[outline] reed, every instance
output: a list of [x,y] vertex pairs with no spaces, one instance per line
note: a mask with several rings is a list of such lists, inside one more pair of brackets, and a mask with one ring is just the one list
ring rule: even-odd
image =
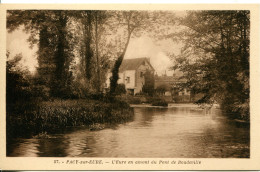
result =
[[[112,124],[123,123],[131,120],[133,116],[133,110],[127,103],[120,101],[109,102],[105,102],[93,100],[56,100],[52,101],[48,101],[42,102],[36,105],[32,104],[30,109],[20,109],[16,107],[19,110],[13,110],[11,114],[7,112],[7,136],[13,137],[22,136],[27,136],[36,134],[44,132],[50,132],[70,126],[80,126],[84,125],[87,126],[99,123],[103,124],[106,123]],[[23,103],[23,106],[28,107],[29,105],[25,106]]]

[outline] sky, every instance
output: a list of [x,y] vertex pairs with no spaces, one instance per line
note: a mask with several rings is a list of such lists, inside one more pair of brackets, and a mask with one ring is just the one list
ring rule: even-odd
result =
[[[178,52],[180,48],[176,45],[172,44],[171,41],[160,41],[160,44],[151,38],[147,36],[142,36],[138,38],[131,38],[125,57],[126,59],[133,58],[138,58],[145,57],[150,58],[151,65],[155,68],[157,74],[160,75],[167,73],[167,75],[172,75],[173,71],[167,69],[173,65],[173,64],[169,57],[166,55],[168,50]],[[11,58],[20,53],[22,54],[23,58],[21,62],[22,65],[28,67],[29,71],[34,73],[38,64],[37,61],[37,57],[36,53],[38,48],[35,46],[31,49],[29,44],[27,41],[29,34],[26,34],[21,28],[7,34],[7,49],[10,53]]]
[[35,46],[31,49],[29,44],[27,40],[29,38],[29,34],[27,34],[20,29],[18,29],[9,34],[8,32],[7,37],[7,42],[6,47],[7,45],[7,49],[10,53],[10,58],[12,58],[16,55],[21,53],[23,57],[21,61],[22,65],[26,67],[28,67],[29,71],[33,72],[31,73],[35,72],[36,69],[34,68],[38,65],[37,60],[36,51],[39,49]]
[[[170,52],[170,50],[175,48],[174,45],[166,41],[165,42],[161,42],[161,45],[155,42],[156,41],[151,38],[146,36],[143,36],[143,37],[131,39],[126,54],[125,58],[127,59],[132,58],[136,58],[145,57],[150,58],[150,62],[151,64],[155,69],[158,75],[164,74],[166,71],[167,75],[171,75],[173,74],[172,70],[167,69],[173,66],[173,62],[171,60],[167,55],[167,50],[165,50],[165,47],[168,47]],[[170,45],[171,47],[168,46]]]

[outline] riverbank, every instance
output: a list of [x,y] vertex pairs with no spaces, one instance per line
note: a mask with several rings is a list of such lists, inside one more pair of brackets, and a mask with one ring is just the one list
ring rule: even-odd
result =
[[178,97],[178,99],[174,98],[174,100],[172,96],[164,96],[158,95],[152,96],[142,95],[138,95],[132,96],[134,95],[129,95],[125,94],[127,95],[122,95],[118,96],[118,98],[127,102],[130,104],[144,104],[142,103],[149,104],[157,104],[166,106],[166,104],[175,103],[181,104],[188,103],[192,103],[194,102],[189,99],[189,101],[186,101],[186,97],[184,102],[184,98],[182,98]]
[[[71,126],[83,126],[81,125],[97,127],[104,126],[98,124],[105,124],[107,123],[112,124],[123,123],[131,120],[133,116],[133,109],[125,102],[117,100],[110,102],[86,99],[76,99],[74,100],[61,100],[45,101],[38,103],[21,103],[21,105],[13,105],[10,111],[10,105],[7,109],[7,116],[6,120],[7,128],[7,137],[13,138],[16,137],[30,137],[42,133],[51,133],[56,131],[56,130]],[[97,128],[93,128],[94,131]]]

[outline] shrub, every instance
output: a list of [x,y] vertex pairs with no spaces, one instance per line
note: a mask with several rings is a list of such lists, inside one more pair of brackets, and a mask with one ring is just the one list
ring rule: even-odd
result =
[[152,106],[168,106],[168,104],[164,99],[160,98],[153,98],[151,102]]
[[127,101],[131,104],[141,104],[142,103],[140,98],[138,97],[132,97]]
[[18,65],[22,58],[22,54],[17,54],[13,59],[9,59],[9,55],[7,55],[8,61],[7,59],[6,66],[6,92],[7,104],[12,104],[21,101],[29,101],[33,96],[31,90],[32,92],[32,87],[30,84],[30,80],[31,78],[30,73],[27,68],[22,68],[22,67]]
[[124,95],[126,96],[121,96],[120,99],[130,104],[140,104],[144,102],[142,97],[140,97],[129,95]]
[[126,92],[125,85],[123,84],[118,84],[116,87],[115,94],[118,95],[125,94]]

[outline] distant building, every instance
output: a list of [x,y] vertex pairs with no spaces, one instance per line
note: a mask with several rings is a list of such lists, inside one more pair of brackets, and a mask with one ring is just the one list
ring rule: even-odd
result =
[[[136,58],[134,59],[124,59],[120,67],[119,72],[119,77],[118,84],[124,84],[128,93],[134,95],[141,92],[144,84],[145,84],[144,75],[144,73],[148,70],[153,73],[155,71],[153,67],[150,63],[150,59],[148,58]],[[109,74],[108,72],[106,83],[106,88],[109,88],[110,82],[110,78],[112,75],[111,71]]]
[[163,96],[168,97],[168,101],[183,102],[189,102],[190,100],[190,91],[185,88],[181,88],[181,89],[177,87],[178,84],[186,82],[184,79],[180,79],[179,77],[181,76],[172,75],[174,76],[168,76],[165,74],[166,75],[159,76],[155,75],[155,89],[157,90],[157,94],[161,94]]

